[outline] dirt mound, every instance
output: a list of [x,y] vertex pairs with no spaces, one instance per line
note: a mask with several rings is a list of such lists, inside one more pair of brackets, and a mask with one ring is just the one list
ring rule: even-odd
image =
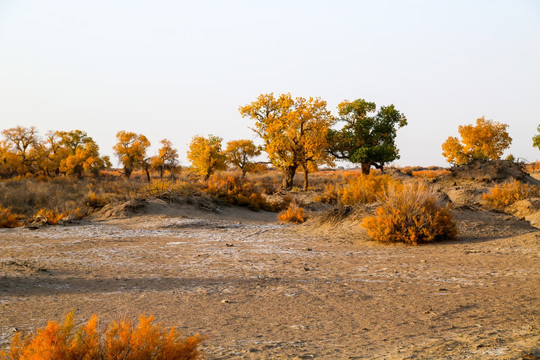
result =
[[527,221],[533,226],[540,229],[540,198],[532,198],[518,201],[506,208],[505,212],[509,213],[516,217],[525,219]]
[[93,214],[90,218],[92,220],[99,220],[123,218],[127,218],[138,215],[151,214],[178,215],[187,206],[191,208],[210,212],[221,213],[220,207],[208,197],[192,197],[182,204],[173,203],[169,203],[163,200],[154,198],[146,199],[134,199],[122,202],[108,204],[100,210]]
[[451,173],[443,178],[455,181],[469,181],[492,182],[498,183],[508,181],[515,180],[536,185],[540,185],[540,181],[535,179],[525,172],[522,165],[511,161],[503,160],[494,160],[490,161],[484,160],[477,160],[463,165],[455,166],[450,169]]

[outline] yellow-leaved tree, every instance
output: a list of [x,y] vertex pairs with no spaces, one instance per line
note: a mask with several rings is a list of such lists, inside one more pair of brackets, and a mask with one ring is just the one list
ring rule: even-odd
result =
[[450,163],[459,165],[468,163],[473,160],[493,160],[500,159],[503,153],[510,145],[512,140],[507,131],[508,125],[491,120],[487,120],[483,117],[476,120],[476,125],[469,124],[459,126],[458,130],[462,140],[455,137],[450,137],[442,145],[443,150],[442,154],[447,160]]
[[172,181],[175,181],[175,171],[179,166],[178,153],[176,149],[172,147],[172,142],[166,138],[161,140],[162,147],[158,151],[158,155],[153,157],[151,164],[154,169],[160,172],[160,178],[162,182],[165,170],[169,170]]
[[[69,132],[61,131],[56,133],[59,138],[58,144],[64,149],[56,149],[57,156],[62,156],[60,163],[60,171],[70,175],[75,175],[78,177],[82,177],[83,172],[90,173],[97,177],[99,176],[100,170],[112,166],[108,156],[101,157],[99,154],[99,147],[95,141],[83,131],[79,130],[74,130]],[[51,135],[48,136],[49,144],[52,150],[55,144]]]
[[304,188],[308,187],[307,176],[310,168],[326,163],[331,165],[332,159],[326,151],[328,147],[327,138],[328,129],[334,123],[334,119],[326,108],[326,102],[319,98],[311,98],[307,99],[300,97],[293,99],[289,93],[283,94],[276,98],[271,92],[270,94],[260,94],[257,100],[245,106],[241,106],[239,110],[243,117],[247,117],[256,121],[254,131],[264,140],[264,149],[268,154],[270,160],[275,167],[281,169],[283,174],[282,189],[288,190],[292,188],[294,176],[299,167],[304,168],[305,178]]
[[128,179],[134,170],[141,168],[147,169],[146,154],[147,149],[150,145],[150,141],[143,135],[125,131],[119,131],[116,135],[118,142],[113,148],[117,156],[123,165],[124,174]]
[[228,162],[233,165],[239,168],[242,173],[242,178],[245,178],[246,173],[255,170],[256,164],[251,160],[255,157],[261,154],[261,147],[256,145],[250,140],[234,140],[228,142],[226,147],[225,154]]
[[34,126],[26,127],[16,126],[18,127],[3,130],[2,133],[6,141],[5,142],[6,149],[11,151],[17,156],[11,159],[17,161],[17,163],[12,165],[17,168],[20,175],[24,175],[29,172],[35,174],[37,170],[36,166],[37,156],[36,148],[39,142],[37,131]]
[[200,136],[194,136],[189,146],[189,150],[187,152],[187,156],[194,168],[195,172],[202,176],[206,182],[212,173],[218,170],[227,168],[225,162],[226,158],[221,149],[222,138],[210,134],[207,138]]

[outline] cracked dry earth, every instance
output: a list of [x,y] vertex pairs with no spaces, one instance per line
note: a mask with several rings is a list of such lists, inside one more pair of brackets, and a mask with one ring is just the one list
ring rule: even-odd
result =
[[276,224],[274,214],[259,213],[245,217],[245,210],[229,209],[229,215],[199,214],[195,216],[146,215],[130,218],[37,229],[0,229],[0,347],[6,347],[15,330],[28,331],[45,325],[48,320],[61,320],[72,308],[82,323],[95,312],[103,323],[125,316],[133,317],[141,313],[155,315],[158,322],[181,329],[187,336],[196,333],[207,335],[202,347],[208,359],[531,359],[540,355],[540,289],[539,232],[526,223],[501,214],[462,212],[456,213],[461,236],[457,241],[411,247],[400,245],[380,245],[370,241],[360,232],[354,237],[337,228],[320,231],[312,225],[293,227]]

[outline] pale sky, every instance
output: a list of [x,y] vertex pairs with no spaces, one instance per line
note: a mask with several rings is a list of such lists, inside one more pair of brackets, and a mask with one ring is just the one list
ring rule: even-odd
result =
[[183,165],[188,165],[185,154],[192,136],[214,134],[228,140],[254,137],[251,121],[240,116],[238,107],[254,101],[259,94],[289,92],[295,97],[322,97],[335,115],[338,102],[362,98],[380,105],[393,104],[407,116],[409,125],[398,131],[399,165],[448,165],[441,154],[441,145],[449,135],[457,136],[458,125],[472,123],[481,116],[508,124],[513,143],[508,153],[532,161],[540,159],[540,151],[532,147],[532,138],[540,121],[540,0],[356,1],[335,0],[321,1],[234,1],[226,1],[0,0],[0,130],[16,126],[36,126],[42,135],[49,130],[84,130],[98,142],[102,153],[111,155],[117,130],[128,130],[147,135],[156,151],[162,138],[169,138],[179,151]]

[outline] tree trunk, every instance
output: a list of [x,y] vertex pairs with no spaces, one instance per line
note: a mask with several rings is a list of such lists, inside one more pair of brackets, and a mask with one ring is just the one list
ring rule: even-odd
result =
[[127,167],[124,168],[124,173],[125,177],[129,179],[133,170],[131,168]]
[[363,163],[361,164],[362,174],[365,175],[369,175],[370,171],[371,164],[369,163]]
[[281,190],[291,190],[293,186],[293,180],[298,166],[296,165],[292,165],[294,166],[287,166],[287,167],[283,169],[283,179],[282,183]]
[[304,178],[304,191],[308,191],[309,186],[309,182],[308,178],[309,172],[307,168],[307,166],[303,166]]
[[145,166],[144,169],[146,174],[147,180],[147,182],[151,182],[151,178],[149,172],[149,166]]

